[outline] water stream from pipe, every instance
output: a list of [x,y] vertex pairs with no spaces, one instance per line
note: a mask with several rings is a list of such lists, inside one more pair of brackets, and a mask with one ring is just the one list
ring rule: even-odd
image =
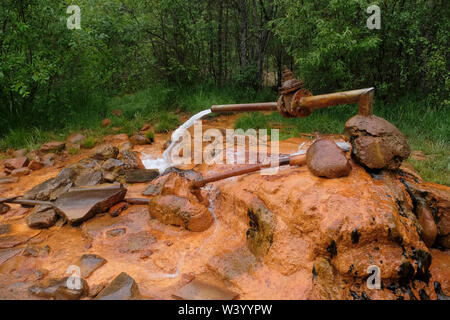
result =
[[178,128],[174,131],[171,137],[171,142],[168,148],[164,152],[162,158],[156,158],[158,159],[151,158],[144,154],[144,158],[142,161],[146,169],[158,169],[161,174],[168,168],[173,165],[171,157],[171,153],[173,149],[181,140],[180,140],[183,136],[185,131],[191,127],[196,121],[200,120],[205,116],[211,113],[211,109],[207,109],[200,112],[196,114],[189,119],[185,122]]

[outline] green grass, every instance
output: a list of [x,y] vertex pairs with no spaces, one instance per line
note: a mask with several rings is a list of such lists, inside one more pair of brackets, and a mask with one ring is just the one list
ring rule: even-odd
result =
[[91,149],[97,144],[97,140],[93,136],[89,136],[91,137],[87,137],[82,143],[81,146],[86,149]]
[[[256,91],[239,87],[230,87],[218,88],[209,84],[200,84],[193,86],[168,86],[163,83],[155,83],[154,85],[144,90],[107,99],[102,97],[97,97],[93,99],[78,99],[78,110],[73,110],[69,108],[62,114],[55,115],[50,112],[45,112],[45,105],[40,106],[41,111],[32,116],[28,116],[23,122],[9,122],[12,128],[0,130],[0,152],[9,149],[19,149],[25,147],[30,150],[37,149],[42,144],[51,140],[62,141],[66,139],[68,135],[74,132],[80,132],[94,140],[85,142],[85,148],[92,148],[104,135],[123,133],[130,135],[136,134],[145,123],[153,124],[156,132],[168,132],[176,128],[180,123],[177,113],[181,112],[194,113],[207,108],[214,104],[233,103],[257,101],[271,101],[275,98],[275,94],[269,90]],[[105,118],[111,119],[111,125],[105,128],[101,127],[100,123]],[[123,111],[122,116],[118,117],[111,112],[117,108]]]
[[[450,186],[450,108],[435,108],[414,97],[406,97],[393,104],[384,104],[380,102],[375,103],[374,111],[376,115],[386,119],[399,128],[407,138],[412,150],[420,150],[427,155],[429,159],[421,161],[410,158],[406,161],[411,163],[422,177],[427,181],[431,181]],[[283,118],[280,114],[275,112],[267,115],[261,113],[244,115],[235,123],[235,128],[249,129],[281,127],[280,134],[281,139],[297,136],[301,133],[344,133],[344,123],[357,112],[357,105],[347,105],[318,110],[306,118]]]
[[152,142],[154,142],[154,137],[155,139],[154,132],[150,130],[151,131],[146,132],[146,135],[145,133],[146,138],[150,140]]

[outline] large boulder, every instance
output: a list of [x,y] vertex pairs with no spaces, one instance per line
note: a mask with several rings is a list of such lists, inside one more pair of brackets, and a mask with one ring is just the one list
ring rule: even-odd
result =
[[356,160],[366,167],[373,169],[395,169],[399,168],[403,160],[409,157],[410,153],[410,148],[405,137],[396,127],[386,120],[375,115],[367,116],[357,115],[348,120],[345,124],[345,131],[350,136],[352,145],[352,153]]
[[213,217],[206,207],[199,203],[194,201],[190,201],[188,198],[172,195],[164,195],[152,198],[149,207],[150,215],[154,218],[165,224],[181,226],[190,231],[201,232],[209,228],[213,222]]
[[[381,181],[374,179],[362,167],[355,165],[351,175],[344,179],[321,179],[304,168],[289,168],[275,176],[249,175],[236,180],[216,183],[217,197],[214,206],[216,214],[220,214],[220,224],[235,234],[245,234],[248,249],[259,257],[265,266],[291,280],[313,276],[313,287],[303,286],[296,296],[306,294],[309,298],[340,299],[352,299],[351,291],[360,296],[396,299],[390,290],[363,291],[362,287],[370,273],[367,269],[373,265],[378,266],[383,284],[411,285],[414,281],[426,280],[429,276],[431,254],[416,227],[417,219],[413,211],[413,204],[409,207],[401,202],[411,202],[407,189],[398,181],[399,190],[394,191]],[[295,293],[276,293],[267,286],[264,292],[271,292],[271,296],[281,297],[285,296],[296,297]],[[272,284],[279,281],[274,276],[267,276]],[[231,246],[238,247],[242,242],[236,240]]]

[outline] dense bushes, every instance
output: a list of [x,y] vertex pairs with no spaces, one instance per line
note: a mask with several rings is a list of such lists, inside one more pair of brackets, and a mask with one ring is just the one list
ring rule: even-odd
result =
[[375,86],[380,97],[386,99],[390,97],[396,99],[401,95],[417,92],[428,96],[431,103],[449,106],[448,96],[450,92],[450,76],[448,64],[450,60],[449,41],[450,17],[449,2],[445,0],[427,1],[406,0],[402,1],[388,0],[370,2],[379,5],[381,16],[381,29],[370,30],[366,27],[368,2],[361,0],[340,1],[336,0],[287,0],[282,2],[286,11],[285,15],[276,20],[276,32],[289,48],[297,63],[299,73],[315,91],[324,91],[348,88]]
[[[381,7],[381,30],[369,30],[366,26],[368,1],[359,0],[264,0],[260,1],[240,0],[231,1],[209,0],[189,1],[167,0],[80,0],[75,3],[81,7],[81,30],[68,30],[66,9],[73,2],[66,0],[2,0],[0,6],[0,136],[12,129],[28,130],[33,127],[55,129],[87,123],[107,114],[109,97],[135,92],[143,89],[152,90],[152,100],[139,100],[142,105],[135,105],[133,100],[124,109],[126,117],[133,118],[137,110],[177,109],[194,111],[201,100],[203,105],[232,102],[226,99],[237,95],[226,91],[237,86],[246,98],[255,97],[265,77],[273,80],[266,83],[272,86],[277,85],[283,64],[293,67],[314,93],[370,86],[376,86],[378,98],[394,100],[406,94],[420,93],[432,107],[448,106],[449,82],[449,14],[448,1],[385,0],[373,2]],[[200,90],[194,95],[189,94],[193,86]],[[177,99],[184,92],[188,99]]]

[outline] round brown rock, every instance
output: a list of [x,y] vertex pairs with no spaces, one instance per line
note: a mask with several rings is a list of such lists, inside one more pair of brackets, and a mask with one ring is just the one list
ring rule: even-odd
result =
[[70,135],[69,136],[66,140],[68,144],[79,144],[83,142],[86,138],[83,134],[78,133],[74,133]]
[[307,153],[307,165],[310,171],[316,176],[330,178],[337,178],[347,176],[350,172],[352,168],[350,163],[342,150],[337,146],[335,142],[329,139],[321,139],[314,142],[308,150]]
[[131,145],[143,145],[150,144],[151,142],[149,139],[142,135],[135,135],[130,138]]
[[94,149],[93,153],[90,157],[97,160],[106,160],[111,158],[116,159],[119,153],[119,151],[116,147],[109,144],[105,144],[107,145],[102,145]]
[[111,124],[111,120],[107,118],[105,119],[101,122],[101,126],[105,128],[106,127],[110,126]]
[[410,153],[410,148],[405,137],[393,124],[382,118],[373,115],[368,117],[358,115],[348,120],[345,125],[346,132],[350,135],[352,143],[352,154],[356,160],[365,166],[372,169],[395,169],[399,168],[403,160],[409,157]]

